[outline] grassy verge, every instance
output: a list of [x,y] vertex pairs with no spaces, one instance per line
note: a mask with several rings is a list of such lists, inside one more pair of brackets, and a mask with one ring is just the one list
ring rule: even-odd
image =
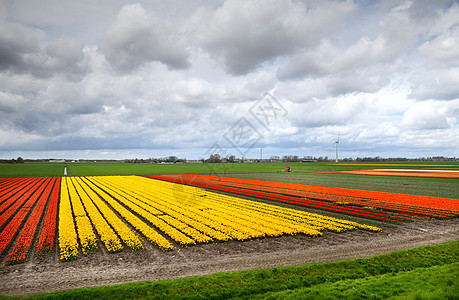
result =
[[393,273],[353,280],[344,280],[333,283],[327,283],[316,285],[316,286],[263,294],[250,297],[250,299],[359,299],[363,298],[376,299],[401,298],[424,299],[453,299],[459,294],[458,277],[459,263],[454,263],[446,265],[427,268],[420,268],[407,272]]
[[458,295],[458,273],[459,241],[439,245],[429,246],[363,259],[289,267],[216,274],[205,276],[153,282],[130,283],[121,285],[72,290],[31,297],[33,299],[119,299],[138,298],[161,299],[197,299],[264,298],[282,299],[287,297],[294,298],[355,298],[422,297],[436,297],[444,299],[453,298]]

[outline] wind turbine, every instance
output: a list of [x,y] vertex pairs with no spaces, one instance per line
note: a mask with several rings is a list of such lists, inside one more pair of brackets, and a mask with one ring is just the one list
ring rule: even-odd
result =
[[337,140],[335,140],[336,150],[336,159],[335,161],[337,164],[338,160],[338,154],[339,138],[340,133],[339,131]]

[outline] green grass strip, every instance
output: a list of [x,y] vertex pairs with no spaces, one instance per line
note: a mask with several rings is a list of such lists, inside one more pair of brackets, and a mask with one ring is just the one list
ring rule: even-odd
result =
[[[138,298],[161,299],[219,299],[265,297],[295,297],[297,292],[299,297],[305,297],[309,294],[319,292],[323,288],[335,289],[331,284],[338,284],[345,297],[359,297],[365,295],[371,298],[370,294],[364,294],[364,283],[372,286],[377,290],[378,280],[382,283],[386,280],[392,282],[389,293],[396,295],[398,290],[402,291],[411,279],[411,273],[416,274],[428,271],[433,281],[436,276],[451,277],[445,282],[446,286],[451,286],[448,280],[452,280],[452,286],[457,286],[457,263],[459,259],[459,240],[439,245],[427,246],[363,259],[278,268],[267,270],[262,269],[227,273],[221,273],[210,275],[152,282],[129,283],[120,285],[71,290],[30,297],[30,299],[117,299]],[[359,289],[352,295],[352,288],[354,284]],[[397,282],[401,280],[402,288],[397,288]],[[432,268],[443,266],[447,269]],[[334,298],[334,294],[330,294],[330,298]],[[380,293],[385,293],[384,288]]]
[[428,268],[419,268],[412,271],[386,274],[351,280],[344,280],[333,283],[326,283],[307,288],[302,288],[278,292],[255,295],[248,297],[241,297],[238,299],[329,299],[388,299],[392,298],[413,299],[455,299],[459,294],[459,263],[455,263],[441,266],[435,266]]

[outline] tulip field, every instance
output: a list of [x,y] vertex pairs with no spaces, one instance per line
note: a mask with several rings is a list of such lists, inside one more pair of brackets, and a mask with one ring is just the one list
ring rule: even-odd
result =
[[[22,263],[32,249],[32,240],[39,235],[37,247],[33,250],[39,255],[52,250],[57,236],[60,259],[64,261],[74,259],[80,255],[87,255],[101,245],[109,252],[117,252],[127,248],[131,250],[138,250],[144,248],[141,238],[165,251],[172,250],[175,245],[188,246],[210,242],[235,240],[242,241],[255,238],[302,234],[312,238],[321,236],[323,231],[343,232],[356,229],[360,229],[377,232],[381,228],[325,216],[251,201],[207,191],[201,188],[136,176],[87,176],[89,177],[34,178],[2,179],[0,207],[1,237],[0,252],[8,255],[7,263]],[[43,219],[43,226],[40,231],[36,225]]]
[[[41,231],[37,248],[37,253],[45,252],[51,248],[54,241],[54,236],[56,229],[56,207],[58,203],[60,178],[33,178],[31,179],[24,179],[2,180],[0,209],[1,213],[0,218],[0,225],[3,229],[0,233],[0,254],[4,251],[17,234],[21,224],[25,223],[14,246],[8,255],[7,262],[12,263],[24,261],[32,245],[32,241],[36,233],[38,224],[43,214],[46,213],[44,230]],[[45,213],[46,204],[48,208]]]
[[459,216],[459,202],[453,199],[301,184],[193,174],[182,175],[33,177],[29,178],[0,178],[0,255],[5,258],[6,265],[24,262],[31,257],[57,252],[61,261],[67,261],[90,255],[101,248],[108,253],[116,253],[124,250],[139,251],[150,245],[166,252],[176,248],[191,247],[201,244],[218,243],[277,237],[288,235],[302,235],[312,238],[319,238],[326,232],[342,233],[354,230],[362,230],[376,233],[384,230],[373,223],[395,225],[409,222],[413,218],[453,218]]
[[378,208],[384,210],[397,212],[404,215],[426,217],[424,216],[442,218],[455,217],[459,215],[459,201],[447,198],[423,196],[350,189],[267,181],[213,176],[189,174],[182,175],[171,175],[149,176],[148,177],[182,183],[245,195],[255,196],[271,200],[333,211],[358,216],[395,222],[401,222],[407,219],[399,216],[393,216],[383,211],[376,211],[372,209],[358,208],[343,208],[342,204],[352,204],[364,207]]

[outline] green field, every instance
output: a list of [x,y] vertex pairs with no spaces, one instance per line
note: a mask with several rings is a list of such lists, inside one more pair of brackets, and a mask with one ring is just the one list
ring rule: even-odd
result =
[[79,289],[29,297],[28,299],[191,299],[351,299],[385,299],[389,298],[402,299],[456,299],[459,294],[459,241],[429,246],[363,259],[289,267],[244,271],[153,282],[128,283],[120,285]]
[[64,163],[34,163],[12,164],[5,163],[0,165],[0,177],[54,177],[63,175],[64,167]]
[[[336,171],[357,169],[384,168],[418,169],[459,170],[459,163],[434,163],[430,162],[422,163],[404,163],[364,164],[350,163],[346,164],[324,163],[286,163],[282,162],[264,163],[236,163],[232,164],[188,163],[166,164],[148,164],[97,162],[87,163],[48,163],[29,162],[22,164],[0,164],[0,177],[42,177],[49,176],[58,177],[64,175],[64,166],[67,165],[67,176],[119,175],[181,174],[185,173],[214,174],[242,178],[325,186],[387,192],[459,199],[459,179],[392,176],[357,175],[348,174],[314,173],[307,171]],[[287,164],[292,168],[292,173],[282,172]]]
[[[31,297],[31,299],[124,299],[128,298],[169,299],[299,299],[359,299],[363,298],[380,299],[392,298],[401,299],[456,299],[459,294],[459,241],[445,244],[425,247],[364,259],[263,270],[262,269],[154,282],[129,283],[121,285],[72,290]],[[286,173],[282,171],[287,164],[295,171],[313,171],[320,170],[333,171],[357,169],[396,168],[438,169],[459,170],[459,163],[427,163],[376,164],[293,163],[261,163],[215,164],[190,163],[180,164],[154,164],[108,163],[99,162],[95,163],[66,163],[68,176],[107,175],[134,175],[184,173],[203,173],[226,172],[235,177],[350,188],[454,198],[459,199],[459,181],[455,179],[419,178],[317,173]],[[45,163],[27,162],[23,164],[0,164],[0,177],[29,177],[62,176],[64,171],[64,163]]]
[[[228,172],[232,173],[237,172],[281,172],[287,164],[291,167],[292,171],[312,171],[316,170],[335,171],[361,169],[394,168],[407,169],[430,169],[459,170],[459,163],[455,162],[436,163],[430,162],[414,163],[386,163],[376,164],[372,163],[366,164],[348,163],[344,164],[326,163],[322,162],[318,163],[287,163],[283,162],[257,163],[236,163],[232,164],[206,163],[188,163],[166,164],[140,164],[116,162],[112,163],[105,162],[87,163],[74,162],[76,163],[66,163],[68,176],[108,175],[134,175],[184,173],[223,173]],[[63,176],[64,170],[64,163],[51,163],[27,162],[23,164],[0,164],[0,177],[30,177],[53,176]]]

